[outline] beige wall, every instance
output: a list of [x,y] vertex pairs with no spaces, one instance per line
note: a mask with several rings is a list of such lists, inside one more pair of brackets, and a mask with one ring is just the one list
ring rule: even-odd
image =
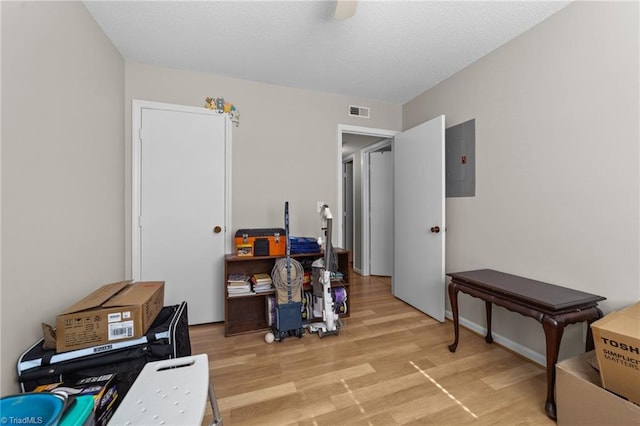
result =
[[[491,268],[542,280],[605,296],[608,300],[601,305],[606,312],[640,300],[639,167],[639,14],[637,2],[614,3],[577,2],[408,103],[403,107],[403,128],[407,129],[440,114],[445,114],[447,127],[475,118],[476,128],[477,182],[476,196],[472,198],[448,198],[447,203],[447,271]],[[544,336],[541,327],[535,321],[499,308],[494,311],[494,331],[527,349],[544,355]],[[483,304],[478,300],[461,295],[461,314],[469,320],[484,327]],[[565,333],[561,356],[579,351],[582,346],[582,326],[570,326]]]
[[124,177],[123,129],[124,61],[80,2],[2,2],[2,236],[1,240],[2,268],[0,393],[7,394],[19,390],[14,378],[18,356],[41,336],[40,322],[52,323],[57,313],[100,284],[122,279],[124,275]]
[[[232,236],[238,228],[284,227],[284,202],[289,201],[291,234],[297,236],[318,236],[320,232],[320,218],[316,211],[316,201],[324,201],[333,209],[337,209],[338,161],[337,131],[339,124],[345,124],[393,130],[399,130],[402,122],[400,105],[334,94],[289,88],[208,74],[170,69],[154,66],[126,63],[126,166],[127,170],[126,199],[130,197],[131,139],[131,101],[136,99],[202,107],[205,97],[223,97],[237,106],[240,112],[240,126],[233,128],[232,201]],[[349,104],[371,106],[371,120],[347,117]],[[127,239],[131,234],[127,223]],[[335,229],[334,242],[338,233]]]

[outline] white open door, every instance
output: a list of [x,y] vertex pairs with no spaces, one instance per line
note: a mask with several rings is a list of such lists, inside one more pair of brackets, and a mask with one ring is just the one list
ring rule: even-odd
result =
[[445,166],[445,152],[444,148],[445,128],[445,119],[443,115],[403,132],[395,137],[393,148],[394,156],[394,241],[395,250],[392,289],[395,296],[441,322],[444,322],[445,298]]

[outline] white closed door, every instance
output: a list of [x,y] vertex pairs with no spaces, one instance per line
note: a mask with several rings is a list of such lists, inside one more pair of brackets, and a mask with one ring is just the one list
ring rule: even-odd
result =
[[439,321],[444,322],[445,296],[445,154],[444,146],[445,124],[445,116],[440,116],[395,136],[393,148],[394,156],[394,222],[395,226],[394,239],[395,243],[394,272],[392,280],[393,294],[397,297]]
[[140,216],[139,220],[140,250],[139,280],[165,280],[165,306],[187,301],[189,324],[195,324],[224,321],[223,261],[225,250],[225,128],[228,124],[226,118],[207,112],[198,113],[148,108],[142,108],[140,140]]
[[369,152],[369,214],[370,236],[370,274],[380,276],[391,276],[393,272],[393,156],[392,150]]

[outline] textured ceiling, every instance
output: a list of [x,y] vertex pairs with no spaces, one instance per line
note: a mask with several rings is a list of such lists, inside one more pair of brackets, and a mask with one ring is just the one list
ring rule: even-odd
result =
[[91,14],[127,61],[210,73],[278,85],[377,99],[401,104],[406,102],[540,22],[567,5],[568,1],[555,2],[541,1],[359,1],[355,15],[344,21],[333,20],[335,1],[208,1],[84,1]]

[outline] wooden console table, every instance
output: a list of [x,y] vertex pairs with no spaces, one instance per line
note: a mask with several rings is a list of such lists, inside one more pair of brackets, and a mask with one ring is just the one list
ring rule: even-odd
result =
[[[486,305],[487,333],[485,341],[492,344],[491,325],[492,303],[510,310],[535,319],[541,323],[545,332],[546,347],[547,398],[545,404],[545,413],[552,419],[556,420],[555,387],[555,365],[558,359],[559,348],[565,325],[586,321],[590,324],[603,316],[596,303],[605,299],[604,297],[488,269],[469,271],[446,274],[452,278],[448,288],[454,323],[455,340],[449,347],[450,352],[455,352],[459,339],[459,317],[457,295],[459,291],[484,300]],[[587,334],[586,351],[594,349],[593,339],[590,327]]]

